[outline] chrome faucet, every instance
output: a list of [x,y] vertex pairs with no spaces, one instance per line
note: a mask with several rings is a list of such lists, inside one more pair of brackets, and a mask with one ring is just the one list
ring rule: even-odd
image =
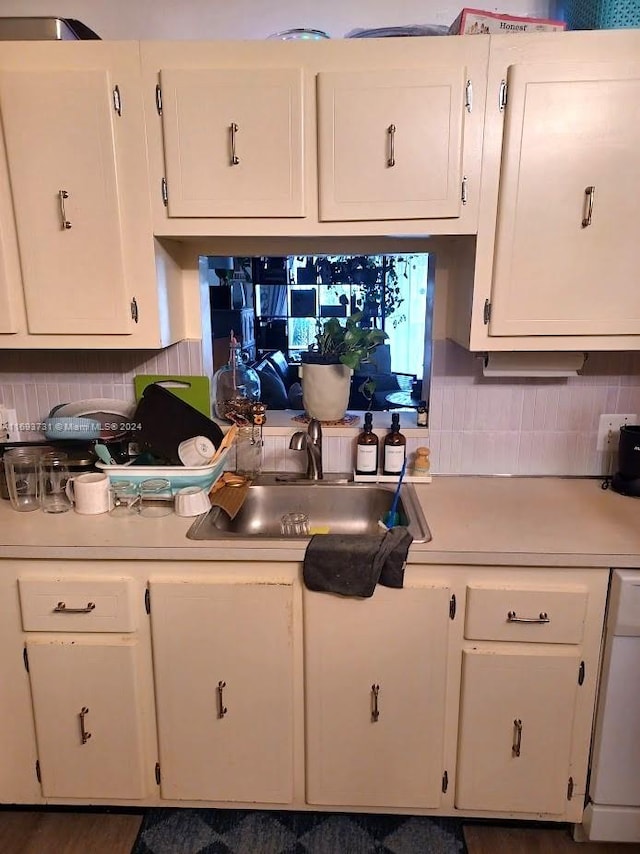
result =
[[306,450],[307,454],[307,466],[306,479],[313,480],[323,480],[322,457],[322,431],[320,422],[316,419],[311,419],[306,432],[302,431],[297,431],[291,436],[289,448],[293,450]]

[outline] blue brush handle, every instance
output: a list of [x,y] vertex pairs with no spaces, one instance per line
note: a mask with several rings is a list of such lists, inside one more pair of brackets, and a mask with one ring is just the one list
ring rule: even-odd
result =
[[396,512],[399,499],[400,490],[405,472],[406,466],[406,457],[405,457],[399,478],[396,490],[394,494],[391,507],[389,513],[389,517],[393,518]]

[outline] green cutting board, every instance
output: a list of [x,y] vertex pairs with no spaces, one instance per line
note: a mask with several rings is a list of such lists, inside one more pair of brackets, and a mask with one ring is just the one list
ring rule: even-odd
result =
[[208,377],[183,375],[179,376],[153,375],[136,375],[134,379],[134,385],[136,401],[140,400],[144,390],[148,385],[156,383],[172,393],[181,400],[189,404],[211,419],[210,381]]

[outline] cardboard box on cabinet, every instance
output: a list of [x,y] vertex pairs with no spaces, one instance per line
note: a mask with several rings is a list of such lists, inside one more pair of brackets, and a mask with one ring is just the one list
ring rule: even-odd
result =
[[494,34],[501,33],[562,31],[566,29],[566,23],[561,21],[528,17],[519,17],[497,12],[492,12],[464,7],[449,29],[450,34]]

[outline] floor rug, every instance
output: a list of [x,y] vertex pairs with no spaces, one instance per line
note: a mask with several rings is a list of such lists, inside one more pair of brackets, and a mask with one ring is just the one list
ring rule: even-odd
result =
[[163,808],[150,810],[146,813],[132,854],[375,854],[466,854],[461,822],[453,819],[412,816],[280,811],[255,811]]

